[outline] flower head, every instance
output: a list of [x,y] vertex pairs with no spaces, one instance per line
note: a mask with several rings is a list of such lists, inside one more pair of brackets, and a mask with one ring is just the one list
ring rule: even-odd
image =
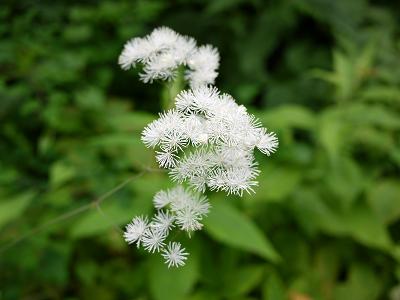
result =
[[219,55],[217,49],[209,45],[198,47],[197,49],[196,42],[193,38],[181,35],[167,27],[160,27],[155,29],[148,35],[142,38],[137,37],[130,40],[126,43],[118,61],[122,69],[127,70],[139,64],[143,66],[142,72],[140,74],[140,79],[146,83],[156,80],[172,80],[176,75],[178,67],[182,65],[190,67],[185,77],[189,82],[191,86],[196,86],[213,83],[218,74],[216,71],[219,66]]
[[176,242],[170,242],[167,246],[162,252],[162,256],[166,259],[165,263],[168,264],[168,268],[172,266],[173,267],[177,267],[185,265],[185,260],[187,259],[188,253],[186,253],[184,248],[182,248],[180,243]]
[[133,218],[132,222],[127,225],[124,233],[124,237],[126,241],[130,244],[134,243],[135,242],[137,243],[137,247],[139,247],[142,241],[144,234],[148,227],[148,220],[146,217],[140,216],[136,216],[138,217]]
[[162,232],[168,235],[169,231],[174,227],[173,221],[174,223],[175,218],[172,214],[167,211],[159,211],[150,224],[150,227],[154,229]]
[[203,85],[180,93],[176,98],[176,108],[168,111],[161,115],[159,119],[147,126],[143,132],[142,139],[149,147],[160,147],[156,157],[161,167],[170,169],[169,173],[172,179],[180,183],[187,181],[191,187],[198,191],[204,192],[207,188],[225,191],[229,194],[243,195],[244,191],[249,193],[254,192],[254,187],[258,185],[256,178],[259,173],[253,152],[257,148],[263,153],[269,155],[277,150],[278,140],[274,132],[267,132],[256,117],[249,113],[245,107],[237,104],[229,94],[220,94],[217,88]]
[[191,87],[196,87],[209,84],[214,84],[215,79],[218,75],[217,71],[219,67],[220,56],[219,55],[218,50],[210,45],[206,45],[200,47],[193,52],[189,57],[187,63],[190,69],[186,72],[185,77],[190,83]]
[[144,248],[148,251],[152,253],[156,252],[155,251],[159,252],[165,245],[164,240],[165,240],[167,235],[164,231],[159,230],[156,228],[147,228],[143,235],[142,240]]

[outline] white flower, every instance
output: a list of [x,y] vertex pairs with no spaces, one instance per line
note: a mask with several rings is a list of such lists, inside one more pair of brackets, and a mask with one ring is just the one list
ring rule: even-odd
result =
[[183,186],[179,185],[167,191],[171,200],[170,205],[172,211],[175,212],[180,209],[186,207],[190,201],[192,201],[193,194],[183,187]]
[[186,113],[193,113],[206,114],[210,112],[218,104],[219,96],[219,92],[217,88],[209,86],[200,86],[188,91],[184,91],[177,95],[175,102],[177,110]]
[[183,118],[182,114],[177,111],[173,110],[168,111],[160,114],[158,119],[152,122],[146,126],[142,133],[142,140],[147,147],[151,147],[153,148],[160,144],[163,139],[164,143],[167,135],[173,132],[179,132],[183,121],[182,118]]
[[194,151],[189,153],[179,160],[175,166],[169,173],[172,179],[177,181],[181,183],[185,180],[189,180],[191,183],[191,179],[197,177],[201,177],[208,173],[209,169],[210,171],[214,165],[213,160],[213,153],[209,151],[205,148],[199,148]]
[[241,196],[243,195],[243,191],[250,193],[254,193],[253,187],[258,185],[257,181],[253,180],[258,174],[259,170],[254,170],[250,168],[230,168],[224,171],[218,170],[214,172],[210,179],[209,186],[211,190],[221,190],[226,191],[228,195],[231,194],[235,194]]
[[127,70],[132,67],[135,67],[137,63],[142,64],[143,68],[139,78],[146,83],[156,80],[170,80],[175,77],[178,67],[182,65],[187,66],[191,69],[186,76],[192,86],[197,86],[201,84],[206,84],[213,83],[218,74],[216,71],[219,66],[219,55],[217,50],[209,45],[203,46],[199,48],[196,47],[196,42],[193,38],[181,35],[169,28],[165,27],[161,27],[153,30],[153,32],[144,38],[135,38],[130,40],[126,43],[118,61],[122,69]]
[[188,232],[189,237],[193,231],[203,229],[202,219],[209,213],[210,205],[207,198],[201,194],[208,189],[242,196],[244,192],[251,193],[258,184],[256,179],[260,172],[254,154],[256,148],[268,156],[276,151],[279,144],[275,133],[267,131],[256,117],[248,112],[245,106],[237,104],[234,98],[228,94],[221,94],[217,88],[212,86],[218,74],[220,57],[217,49],[209,45],[197,47],[195,39],[179,34],[167,27],[159,27],[143,38],[134,38],[126,43],[119,59],[122,69],[126,70],[139,64],[141,68],[140,79],[145,82],[174,79],[181,70],[185,68],[184,76],[192,89],[180,92],[175,99],[175,107],[160,114],[158,119],[147,125],[142,133],[141,139],[146,146],[155,149],[156,159],[160,167],[168,168],[171,179],[181,184],[186,182],[191,189],[179,185],[171,189],[159,191],[153,198],[153,204],[158,211],[149,224],[147,218],[141,216],[135,218],[126,227],[124,238],[130,244],[136,242],[138,247],[142,245],[147,250],[152,253],[161,251],[169,267],[183,266],[188,255],[178,242],[169,242],[165,248],[165,241],[170,231],[174,228]]
[[142,242],[143,236],[148,227],[148,220],[146,217],[140,216],[136,216],[138,217],[133,218],[132,222],[127,225],[124,233],[124,237],[126,241],[130,244],[134,243],[135,242],[137,243],[137,247],[139,247],[141,242]]
[[206,197],[201,195],[198,193],[191,192],[187,189],[185,189],[181,186],[178,186],[168,191],[171,200],[170,205],[170,210],[174,213],[175,217],[175,223],[178,224],[181,229],[186,231],[190,233],[190,232],[201,229],[203,225],[200,222],[205,215],[209,212],[210,205]]
[[195,210],[192,209],[188,207],[185,208],[177,211],[176,214],[176,223],[180,226],[181,230],[187,231],[190,237],[191,232],[202,229],[203,225],[203,224],[199,222],[201,221],[201,217],[200,216],[196,214]]
[[185,260],[187,259],[188,253],[186,253],[184,248],[182,248],[180,243],[176,242],[170,242],[164,250],[163,248],[162,255],[166,260],[166,264],[168,264],[168,268],[172,266],[173,267],[177,267],[185,265]]
[[190,83],[191,87],[196,87],[209,84],[214,84],[215,79],[218,75],[217,70],[219,67],[219,63],[220,57],[217,49],[209,45],[199,47],[196,51],[194,51],[188,59],[187,64],[191,70],[187,71],[185,77]]
[[162,190],[158,192],[157,192],[154,197],[153,200],[154,205],[156,209],[160,209],[166,206],[171,203],[172,200],[168,192]]
[[[208,186],[211,190],[220,190],[225,191],[229,194],[243,195],[244,191],[251,193],[257,184],[256,178],[259,172],[253,154],[255,147],[268,156],[276,150],[279,144],[275,133],[267,131],[256,117],[248,113],[247,109],[242,105],[238,105],[229,94],[220,94],[217,88],[203,85],[180,93],[176,98],[176,108],[161,114],[159,119],[153,122],[145,128],[142,138],[148,147],[160,147],[156,157],[161,167],[170,169],[169,174],[173,180],[180,183],[187,181],[191,187],[198,191],[204,192]],[[189,147],[194,150],[187,150]]]
[[150,227],[154,229],[162,232],[166,234],[168,234],[170,230],[174,227],[173,223],[175,219],[175,217],[171,215],[168,211],[164,212],[165,211],[159,211],[150,224]]
[[161,167],[168,168],[174,167],[176,164],[177,154],[176,156],[173,152],[167,151],[156,151],[156,159]]
[[256,145],[259,150],[263,153],[269,156],[270,154],[275,152],[277,149],[279,145],[279,143],[275,133],[273,132],[267,133],[265,128],[262,128],[259,139]]
[[154,228],[147,228],[143,235],[142,240],[143,245],[146,250],[152,253],[156,252],[155,251],[159,252],[161,248],[165,246],[164,240],[166,239],[166,233],[162,231],[158,230]]

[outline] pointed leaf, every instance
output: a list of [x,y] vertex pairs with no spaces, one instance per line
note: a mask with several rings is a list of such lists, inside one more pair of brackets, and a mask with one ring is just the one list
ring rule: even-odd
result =
[[213,204],[210,213],[204,221],[207,232],[214,238],[219,241],[231,246],[260,255],[266,259],[275,262],[279,261],[280,257],[263,232],[247,217],[231,205],[228,204],[227,199],[219,199],[211,203]]

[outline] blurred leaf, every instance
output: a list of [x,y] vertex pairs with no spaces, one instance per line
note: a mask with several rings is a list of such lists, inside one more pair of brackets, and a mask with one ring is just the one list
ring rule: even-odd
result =
[[380,181],[373,183],[373,185],[369,187],[367,196],[368,202],[374,211],[383,223],[388,224],[395,221],[400,219],[400,181],[393,179],[389,179]]
[[[6,224],[14,219],[19,217],[30,203],[33,198],[37,195],[31,191],[20,194],[6,197],[9,199],[0,201],[0,228]],[[4,197],[4,195],[1,196]]]
[[219,241],[231,246],[260,255],[266,259],[275,262],[279,261],[280,257],[267,238],[252,221],[238,211],[232,206],[227,203],[228,199],[217,198],[212,203],[212,208],[209,215],[204,220],[206,231],[214,238]]
[[365,205],[358,205],[353,208],[351,213],[345,215],[343,221],[350,235],[356,240],[368,246],[380,249],[386,251],[391,251],[392,247],[392,243],[390,239],[389,235],[384,225],[370,209]]
[[345,299],[360,300],[375,300],[379,294],[381,287],[379,280],[378,274],[367,265],[353,264],[350,270],[349,279],[344,283],[337,286],[335,290],[335,294],[334,299],[339,300]]
[[339,236],[350,236],[358,242],[367,246],[385,251],[390,254],[393,249],[393,245],[388,233],[384,225],[369,207],[364,204],[353,205],[349,210],[345,211],[332,209],[312,190],[307,189],[298,191],[293,198],[292,202],[294,213],[302,225],[309,230],[313,232],[320,230],[327,233]]
[[328,155],[331,159],[335,161],[339,158],[339,154],[343,151],[343,148],[346,143],[348,129],[348,124],[344,123],[342,116],[334,110],[325,110],[319,117],[319,122],[317,126],[318,139],[321,144],[326,150]]
[[146,125],[153,121],[156,117],[150,114],[142,112],[134,112],[126,113],[118,112],[116,115],[111,113],[107,116],[108,120],[112,127],[119,131],[140,132],[143,130]]
[[82,217],[71,227],[70,234],[73,238],[79,238],[93,235],[97,235],[102,232],[108,230],[114,226],[125,225],[136,215],[147,214],[152,210],[152,198],[157,191],[166,186],[166,180],[158,174],[147,174],[140,177],[136,177],[129,185],[124,187],[124,190],[129,190],[129,187],[133,188],[135,192],[135,196],[131,196],[131,194],[126,195],[121,191],[111,196],[103,201],[100,206],[101,210],[97,210],[95,206]]
[[138,136],[126,134],[111,134],[99,135],[94,138],[90,141],[90,145],[100,148],[113,157],[119,158],[122,163],[122,159],[123,160],[127,161],[127,164],[134,164],[135,166],[140,168],[145,167],[152,165],[154,160],[152,151],[148,150],[144,145]]
[[76,176],[77,175],[77,171],[74,166],[72,166],[62,161],[58,161],[51,166],[50,173],[50,183],[53,188],[61,185],[65,183]]
[[105,97],[103,93],[103,91],[98,88],[91,86],[93,87],[88,87],[76,93],[75,97],[75,101],[80,108],[90,110],[98,110],[102,108],[105,102]]
[[270,130],[275,131],[275,130],[291,128],[311,129],[315,128],[316,124],[316,119],[312,112],[306,108],[301,106],[293,105],[286,105],[263,113],[258,113],[257,115],[264,124],[268,124]]
[[208,5],[206,9],[207,13],[214,14],[218,13],[219,12],[234,8],[236,6],[245,1],[243,0],[216,0],[214,1],[213,1],[209,4]]
[[296,188],[300,182],[301,178],[301,171],[292,168],[278,167],[274,167],[268,168],[267,166],[260,175],[258,179],[259,181],[259,185],[256,189],[256,194],[246,195],[243,197],[249,201],[280,201],[284,199],[292,193]]
[[186,265],[180,268],[168,268],[159,255],[154,255],[149,261],[149,269],[148,273],[149,279],[148,283],[152,297],[156,300],[185,300],[198,279],[198,260],[196,254],[192,252],[189,256]]
[[387,109],[384,106],[376,105],[354,104],[342,109],[346,118],[356,125],[358,126],[365,125],[372,125],[387,129],[400,129],[400,119],[399,114],[392,110]]
[[264,267],[260,265],[244,265],[236,272],[227,275],[227,279],[226,286],[224,289],[224,295],[230,299],[236,296],[245,295],[252,291],[260,282],[262,278],[264,271]]
[[262,289],[263,293],[263,300],[287,300],[286,292],[285,289],[284,285],[282,281],[276,273],[271,273],[267,278],[263,285]]
[[373,101],[387,103],[400,103],[400,89],[396,87],[387,86],[383,85],[374,85],[369,87],[368,87],[361,91],[361,96],[362,100],[369,101]]
[[336,199],[340,201],[342,208],[349,209],[363,189],[367,182],[362,173],[362,171],[356,163],[350,158],[342,156],[331,168],[333,170],[327,170],[327,176],[323,179],[327,183],[327,187],[332,193],[332,195],[336,197]]

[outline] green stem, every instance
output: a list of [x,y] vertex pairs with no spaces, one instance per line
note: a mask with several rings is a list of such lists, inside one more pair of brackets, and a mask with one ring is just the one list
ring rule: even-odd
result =
[[177,72],[179,72],[178,73],[176,77],[173,81],[168,82],[164,85],[164,89],[162,91],[162,106],[163,110],[167,110],[172,108],[173,107],[175,103],[174,102],[175,98],[183,88],[184,86],[184,78],[183,69],[179,68]]

